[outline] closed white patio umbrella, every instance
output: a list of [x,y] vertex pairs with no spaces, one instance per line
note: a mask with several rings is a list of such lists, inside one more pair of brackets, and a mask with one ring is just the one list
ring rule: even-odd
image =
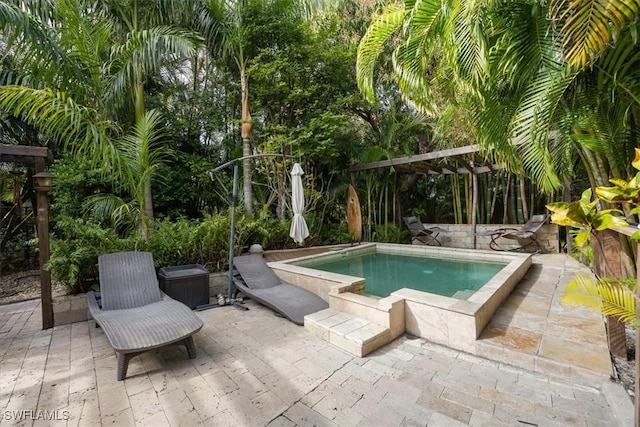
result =
[[295,163],[291,171],[292,181],[292,203],[293,217],[289,235],[298,243],[302,243],[305,238],[309,236],[309,231],[305,220],[302,215],[305,207],[305,202],[302,181],[301,177],[304,173],[299,163]]

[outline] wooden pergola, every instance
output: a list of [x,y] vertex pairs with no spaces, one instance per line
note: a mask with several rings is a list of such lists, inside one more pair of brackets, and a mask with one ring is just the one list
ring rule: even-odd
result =
[[435,175],[472,174],[472,227],[474,235],[473,247],[476,248],[476,210],[478,202],[478,187],[477,174],[486,173],[501,169],[501,167],[491,163],[481,156],[479,145],[470,145],[415,155],[356,165],[351,167],[352,181],[355,182],[355,173],[374,169],[392,167],[400,173]]
[[48,183],[36,183],[37,214],[36,218],[39,246],[39,255],[41,290],[42,322],[44,329],[53,328],[54,322],[52,301],[51,278],[50,272],[43,268],[49,260],[50,253],[49,236],[48,199],[47,193],[51,190],[51,176],[47,177],[45,173],[47,165],[51,162],[47,148],[0,144],[0,162],[23,164],[34,168],[34,176],[37,180],[39,175],[45,178],[49,178]]

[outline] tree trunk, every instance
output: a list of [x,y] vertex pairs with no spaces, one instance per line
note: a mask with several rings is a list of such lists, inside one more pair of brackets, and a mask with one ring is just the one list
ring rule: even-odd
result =
[[144,205],[145,213],[142,220],[143,222],[143,232],[144,238],[148,241],[151,236],[152,230],[151,223],[154,217],[154,213],[153,206],[151,186],[151,181],[150,177],[148,177],[145,184]]
[[[240,70],[241,82],[241,102],[242,108],[241,117],[242,121],[241,128],[241,132],[243,152],[243,157],[247,157],[251,155],[251,140],[252,124],[249,106],[249,83],[245,68],[241,66]],[[253,216],[253,198],[251,176],[251,160],[246,158],[243,162],[243,189],[245,210],[246,216]]]
[[286,203],[286,189],[285,180],[282,176],[277,183],[277,201],[276,214],[277,218],[281,221],[285,221]]
[[500,176],[495,177],[495,183],[493,188],[493,192],[490,209],[488,214],[488,218],[487,223],[494,223],[493,219],[496,205],[499,191],[500,183],[502,179],[502,174],[498,175]]
[[[154,217],[151,186],[151,177],[146,175],[144,186],[144,193],[142,196],[143,200],[138,200],[141,205],[142,211],[142,215],[140,227],[145,240],[148,241],[151,235],[151,229],[150,225]],[[135,123],[143,119],[146,113],[146,109],[144,99],[144,82],[138,82],[136,87],[135,104]],[[145,167],[149,165],[138,164],[138,167]],[[142,153],[138,153],[139,160]],[[138,193],[137,198],[139,199],[140,195]],[[142,75],[142,71],[140,69],[140,75]]]
[[529,217],[530,217],[529,212],[526,193],[526,182],[524,174],[520,174],[520,194],[522,210],[522,214],[525,222],[528,221]]
[[505,224],[509,223],[509,198],[511,179],[511,174],[507,173],[505,180],[505,186],[503,190],[503,218],[502,223]]
[[[618,233],[610,230],[603,230],[591,235],[591,239],[594,255],[595,273],[600,278],[609,277],[624,278],[620,254],[620,249]],[[606,316],[606,322],[607,336],[611,353],[621,358],[627,359],[626,340],[626,334],[624,324],[614,316]]]
[[402,225],[401,222],[403,217],[406,216],[406,207],[408,203],[409,196],[409,192],[414,188],[420,177],[420,175],[416,174],[409,175],[401,175],[401,180],[400,185],[397,189],[396,207],[397,213],[397,225]]

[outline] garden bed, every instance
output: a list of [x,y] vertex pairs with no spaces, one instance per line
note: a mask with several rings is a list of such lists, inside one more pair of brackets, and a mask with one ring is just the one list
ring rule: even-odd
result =
[[[30,270],[9,274],[4,274],[0,275],[0,304],[4,304],[38,298],[40,297],[40,270]],[[67,291],[65,287],[56,283],[52,283],[52,297],[66,295]]]

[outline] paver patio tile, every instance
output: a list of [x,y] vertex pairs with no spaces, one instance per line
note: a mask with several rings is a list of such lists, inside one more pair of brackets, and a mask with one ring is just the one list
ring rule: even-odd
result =
[[153,385],[149,378],[147,374],[143,374],[135,376],[129,377],[125,382],[125,386],[127,394],[130,398],[133,396],[145,391],[153,389]]
[[474,410],[474,412],[480,411],[490,415],[493,414],[495,407],[495,403],[492,401],[484,399],[475,395],[466,393],[460,390],[449,388],[445,388],[440,395],[441,398],[470,408]]
[[421,425],[425,425],[433,414],[433,410],[423,405],[421,405],[406,399],[402,395],[395,393],[387,393],[380,402],[380,406],[390,408],[409,419]]
[[367,427],[372,426],[387,426],[391,427],[396,426],[400,426],[403,422],[405,418],[403,415],[390,408],[374,408],[372,412],[358,423],[357,426]]
[[101,416],[97,391],[95,389],[79,392],[71,393],[69,396],[69,404],[68,408],[69,414],[69,421],[68,425],[72,426],[91,425],[99,425],[101,422]]
[[122,427],[129,427],[135,425],[135,420],[131,408],[127,408],[119,412],[106,415],[103,415],[102,420],[103,425]]
[[170,426],[174,427],[183,427],[200,426],[204,426],[205,424],[199,415],[195,410],[185,413],[181,413],[173,412],[172,408],[165,409],[164,414]]
[[430,427],[456,427],[468,425],[465,423],[463,423],[453,418],[447,416],[443,414],[435,412],[429,420],[427,425]]
[[457,420],[464,423],[468,423],[472,412],[472,409],[458,403],[450,401],[438,396],[427,391],[422,394],[418,399],[416,403],[438,413],[445,415],[450,418]]
[[[553,427],[568,426],[560,421],[555,421],[535,415],[535,413],[527,411],[521,411],[519,412],[515,409],[497,405],[493,417],[512,426],[536,426]],[[584,426],[583,422],[574,427]]]
[[283,416],[279,416],[268,424],[267,427],[294,427],[298,426],[294,422]]
[[126,409],[130,409],[131,405],[124,386],[114,387],[107,390],[102,390],[98,387],[98,398],[100,407],[101,415],[105,417],[119,414]]
[[384,376],[375,383],[374,388],[379,394],[385,393],[384,394],[390,393],[403,396],[407,401],[416,402],[423,393],[430,393],[439,396],[444,387],[431,381],[427,381],[417,384],[411,384],[403,381],[402,377],[397,380]]
[[481,411],[474,410],[469,421],[469,427],[510,427],[513,425],[495,419],[493,416]]
[[333,420],[333,422],[340,426],[351,426],[359,424],[364,418],[363,416],[352,408],[344,408],[339,412]]

